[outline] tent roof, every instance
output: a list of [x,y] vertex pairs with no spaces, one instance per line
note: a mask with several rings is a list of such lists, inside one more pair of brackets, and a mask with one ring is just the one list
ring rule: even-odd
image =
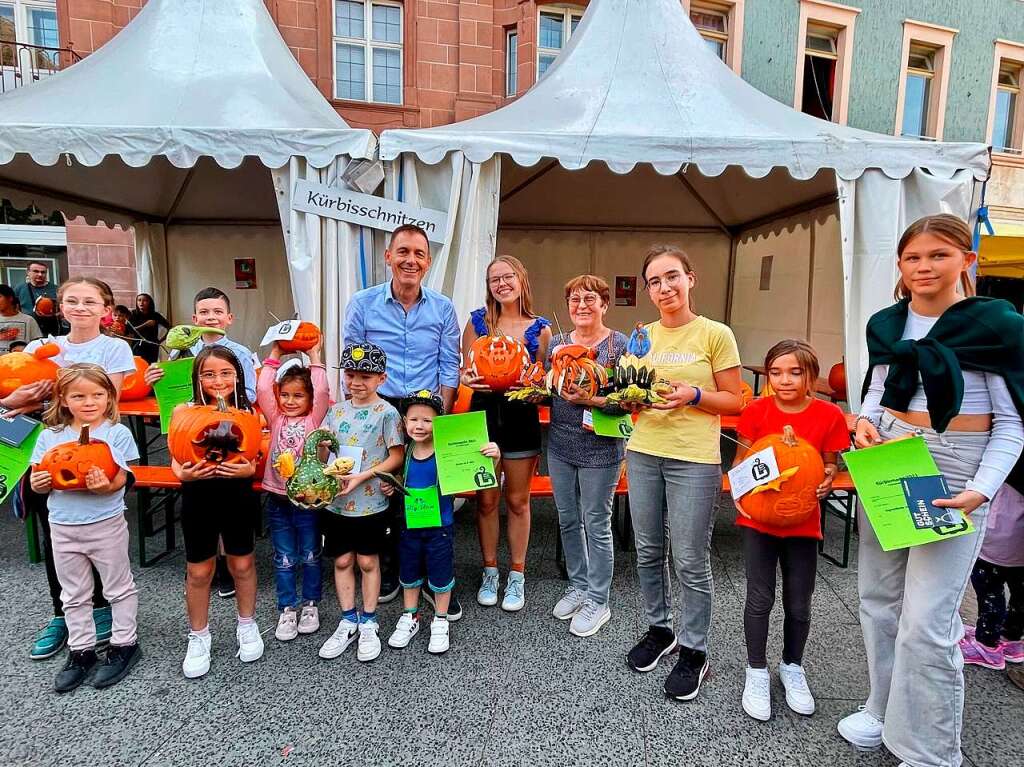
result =
[[461,150],[472,162],[484,162],[496,154],[509,155],[518,165],[533,166],[543,158],[554,158],[566,169],[577,170],[598,159],[617,173],[627,173],[639,163],[650,163],[661,175],[675,174],[690,163],[705,176],[718,176],[729,166],[741,166],[751,177],[764,177],[774,168],[786,168],[795,179],[807,179],[828,168],[847,180],[859,177],[867,168],[878,168],[892,178],[903,178],[919,167],[946,178],[961,169],[970,169],[978,180],[988,177],[989,149],[983,144],[925,142],[866,132],[807,116],[765,95],[736,75],[704,44],[677,0],[593,0],[567,48],[537,84],[519,99],[491,113],[451,125],[418,130],[388,130],[381,135],[381,157],[388,161],[407,151],[434,165],[450,151]]

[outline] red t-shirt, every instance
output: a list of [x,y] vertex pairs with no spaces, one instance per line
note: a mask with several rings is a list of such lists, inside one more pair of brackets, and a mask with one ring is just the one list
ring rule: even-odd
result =
[[[763,397],[752,401],[742,412],[738,427],[739,436],[753,443],[765,435],[782,434],[785,425],[791,425],[798,436],[815,447],[822,453],[843,451],[850,447],[850,435],[843,412],[835,404],[815,398],[806,409],[798,413],[783,412],[777,406],[774,397]],[[759,523],[737,514],[737,524],[779,537],[807,537],[822,538],[820,515],[813,515],[804,523],[790,528],[777,528]]]

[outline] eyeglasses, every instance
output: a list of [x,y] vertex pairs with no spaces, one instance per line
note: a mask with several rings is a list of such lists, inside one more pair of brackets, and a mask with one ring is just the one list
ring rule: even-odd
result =
[[504,282],[510,285],[516,284],[517,276],[513,272],[508,274],[498,275],[488,278],[488,284],[491,286],[497,286]]
[[579,307],[581,304],[587,307],[593,307],[598,302],[599,296],[595,294],[589,294],[582,296],[574,294],[568,298],[568,306]]
[[223,371],[218,373],[210,372],[201,373],[199,377],[201,381],[209,383],[217,380],[228,381],[236,379],[236,373],[233,371]]
[[660,290],[663,284],[671,288],[677,287],[681,282],[685,274],[677,271],[668,273],[662,278],[656,277],[652,278],[646,282],[646,286],[649,291],[656,291]]
[[87,299],[81,302],[73,298],[65,298],[62,302],[63,305],[71,308],[82,306],[90,310],[96,310],[102,308],[104,305],[102,301],[98,301],[94,299]]

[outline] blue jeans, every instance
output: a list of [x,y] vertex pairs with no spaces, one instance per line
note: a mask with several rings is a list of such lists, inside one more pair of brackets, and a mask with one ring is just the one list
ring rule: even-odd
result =
[[299,607],[296,585],[297,570],[302,566],[302,602],[318,602],[321,597],[322,587],[321,564],[322,541],[318,510],[307,510],[290,503],[287,498],[268,492],[266,507],[273,550],[278,609],[282,610],[287,607]]
[[681,621],[676,631],[681,646],[706,652],[712,613],[713,588],[710,555],[710,547],[716,509],[721,492],[721,466],[659,457],[627,450],[627,466],[630,508],[635,534],[638,576],[647,620],[650,626],[673,629],[671,581],[669,570],[670,557],[676,579],[682,591]]

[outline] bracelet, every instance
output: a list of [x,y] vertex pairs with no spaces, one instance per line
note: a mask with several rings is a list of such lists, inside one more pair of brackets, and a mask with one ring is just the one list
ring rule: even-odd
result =
[[267,357],[263,362],[263,365],[272,368],[279,368],[282,363],[279,359],[271,358]]
[[699,405],[702,397],[702,391],[699,387],[693,386],[696,393],[694,398],[691,402],[687,403],[690,407]]
[[854,423],[854,429],[860,420],[865,420],[877,429],[878,428],[878,424],[874,422],[870,416],[864,415],[858,415]]

